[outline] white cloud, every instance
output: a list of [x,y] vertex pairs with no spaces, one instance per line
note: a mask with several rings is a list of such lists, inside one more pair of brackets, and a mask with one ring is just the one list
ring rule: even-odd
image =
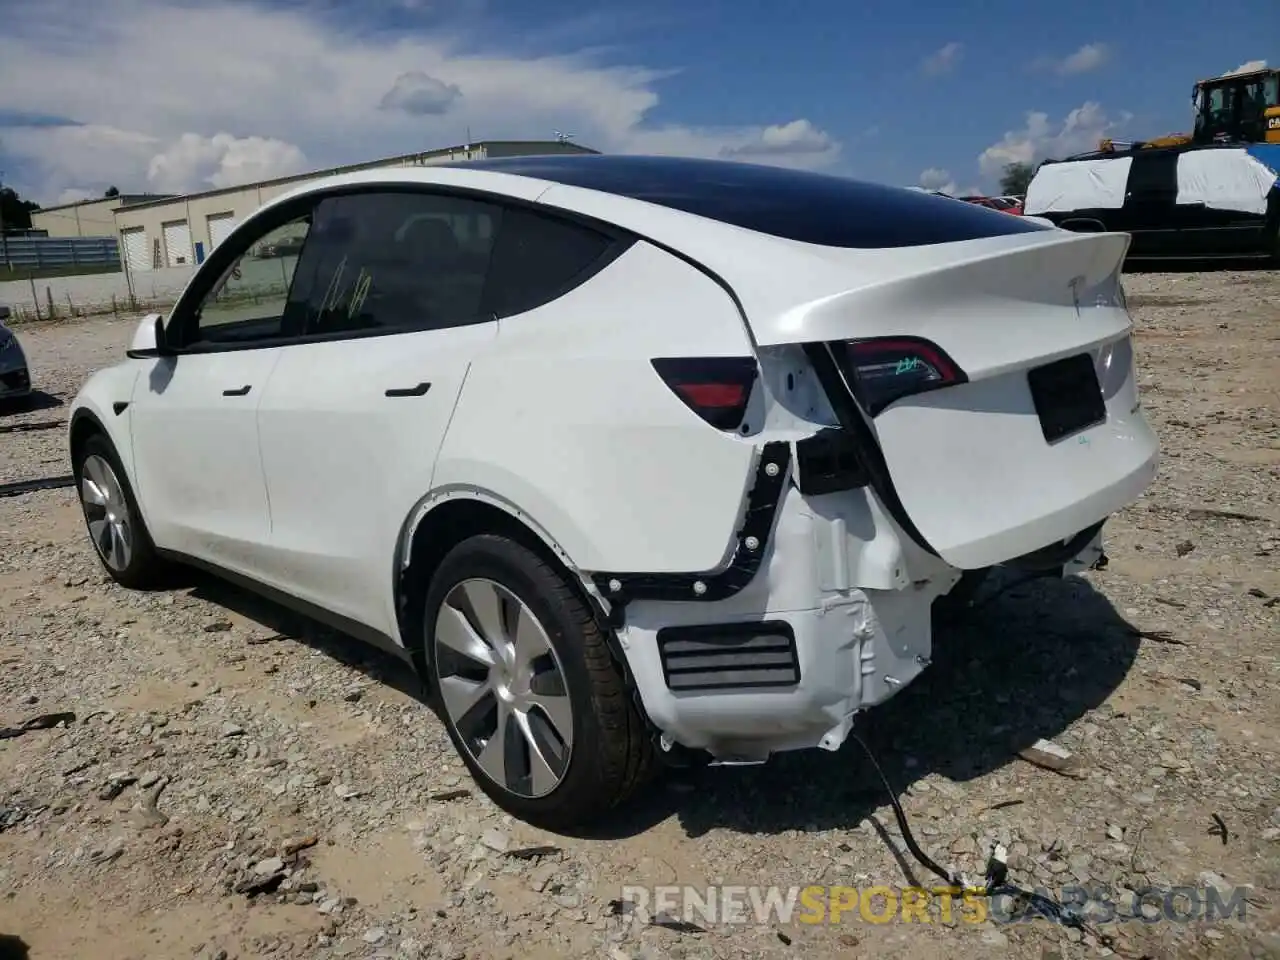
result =
[[1023,129],[1006,132],[1001,140],[987,148],[978,158],[982,173],[990,177],[998,177],[1006,164],[1015,162],[1033,165],[1046,158],[1059,158],[1097,148],[1099,140],[1113,135],[1131,119],[1130,115],[1109,116],[1099,103],[1089,101],[1069,112],[1060,124],[1053,124],[1045,112],[1028,112]]
[[25,194],[47,203],[69,188],[98,193],[111,183],[123,190],[194,190],[292,171],[442,147],[474,139],[549,139],[555,129],[575,131],[577,141],[606,151],[734,157],[779,165],[820,167],[839,157],[839,144],[805,118],[767,117],[757,126],[718,128],[648,122],[659,99],[655,85],[672,72],[606,63],[598,55],[526,56],[469,48],[456,36],[418,30],[392,35],[343,27],[294,5],[273,8],[226,0],[195,5],[183,0],[59,0],[9,0],[0,41],[0,109],[71,118],[79,126],[11,128],[0,132],[0,148],[39,171],[14,184]]
[[1111,51],[1107,44],[1099,43],[1086,44],[1067,56],[1060,58],[1044,57],[1037,60],[1032,66],[1066,76],[1090,72],[1100,67],[1110,59]]
[[820,165],[828,162],[839,149],[839,145],[825,132],[817,128],[808,119],[799,119],[786,124],[768,126],[757,134],[749,131],[742,131],[737,137],[744,142],[723,148],[722,155],[764,160],[771,157],[814,158]]
[[978,195],[983,192],[975,186],[960,187],[948,169],[932,167],[921,172],[918,181],[918,188],[927,191],[938,191],[953,196],[963,196]]
[[148,184],[160,192],[181,192],[192,184],[217,188],[304,172],[306,168],[306,158],[297,146],[272,138],[252,137],[239,138],[222,131],[209,138],[193,133],[185,133],[161,152],[151,158],[147,171]]
[[1260,70],[1265,69],[1267,65],[1267,60],[1252,60],[1244,63],[1225,75],[1249,73]]
[[60,192],[55,201],[56,205],[70,204],[96,198],[99,195],[86,190],[75,188],[69,188]]
[[921,70],[928,76],[935,76],[947,73],[954,69],[960,58],[963,48],[962,44],[955,42],[949,42],[923,60],[921,64]]

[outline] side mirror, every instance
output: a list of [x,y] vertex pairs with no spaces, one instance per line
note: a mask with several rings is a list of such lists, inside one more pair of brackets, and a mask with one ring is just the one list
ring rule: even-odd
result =
[[149,314],[140,321],[130,346],[126,353],[129,358],[138,359],[151,359],[174,355],[175,351],[165,343],[165,332],[162,314]]

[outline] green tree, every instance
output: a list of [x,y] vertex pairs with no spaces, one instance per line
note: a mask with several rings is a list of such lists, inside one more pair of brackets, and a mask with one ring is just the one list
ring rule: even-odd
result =
[[5,230],[25,230],[31,227],[30,213],[40,209],[39,204],[22,199],[13,188],[0,186],[0,222]]
[[1017,196],[1024,195],[1034,175],[1035,170],[1030,164],[1018,162],[1012,162],[1005,165],[1000,180],[1000,188],[1003,195],[1008,196]]
[[108,199],[117,197],[120,195],[120,191],[116,186],[112,185],[104,192],[103,196]]

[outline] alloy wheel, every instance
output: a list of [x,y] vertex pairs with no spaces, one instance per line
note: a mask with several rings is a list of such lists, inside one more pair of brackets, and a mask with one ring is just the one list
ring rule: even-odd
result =
[[90,454],[82,463],[79,489],[80,497],[90,536],[103,562],[113,571],[120,572],[128,567],[133,554],[133,525],[122,485],[108,461],[97,454]]
[[437,614],[434,632],[434,660],[440,697],[449,720],[476,765],[500,787],[522,798],[538,798],[551,793],[561,782],[568,769],[574,734],[573,714],[563,667],[543,625],[529,607],[509,589],[490,579],[464,579],[449,591]]

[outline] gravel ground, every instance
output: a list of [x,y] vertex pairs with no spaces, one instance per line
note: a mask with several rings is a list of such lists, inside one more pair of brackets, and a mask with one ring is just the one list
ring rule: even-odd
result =
[[[1280,273],[1134,274],[1126,282],[1136,323],[1145,406],[1161,436],[1165,456],[1154,488],[1108,526],[1109,566],[1079,578],[1012,587],[936,638],[936,662],[922,679],[867,719],[862,730],[898,791],[919,843],[937,859],[980,876],[990,842],[1006,843],[1014,881],[1056,890],[1075,882],[1101,883],[1122,906],[1141,887],[1248,885],[1243,918],[1188,922],[1108,921],[1085,933],[1054,924],[868,923],[854,913],[839,924],[665,924],[616,906],[622,884],[906,884],[908,858],[885,795],[854,742],[838,754],[788,755],[763,768],[717,769],[669,777],[594,837],[551,836],[505,817],[476,791],[405,670],[351,641],[219,583],[194,576],[184,588],[157,594],[128,593],[107,583],[88,547],[72,492],[63,488],[0,500],[0,727],[67,710],[74,720],[0,741],[0,954],[35,958],[462,957],[949,957],[1280,957],[1280,712],[1277,619],[1280,608]],[[64,405],[89,372],[122,356],[132,323],[96,321],[19,329],[51,407],[0,417],[0,424],[65,419]],[[0,482],[67,473],[64,430],[0,433]],[[1055,773],[1018,756],[1042,737],[1072,752],[1071,766]]]

